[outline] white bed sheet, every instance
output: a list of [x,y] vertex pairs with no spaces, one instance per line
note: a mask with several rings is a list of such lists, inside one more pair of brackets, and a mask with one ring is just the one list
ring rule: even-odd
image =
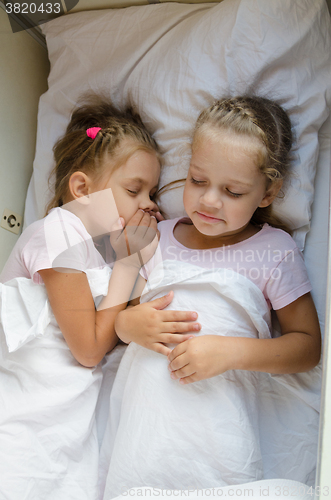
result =
[[[295,174],[284,201],[278,207],[280,215],[292,216],[298,244],[302,249],[311,223],[304,253],[322,329],[325,321],[325,304],[330,154],[330,121],[320,129],[329,114],[331,70],[330,18],[324,0],[256,0],[225,0],[219,5],[157,5],[114,11],[79,13],[44,25],[52,68],[49,80],[49,90],[40,100],[36,159],[26,203],[25,225],[42,216],[48,198],[47,179],[53,165],[51,149],[56,139],[64,132],[71,111],[81,92],[90,89],[106,89],[116,104],[123,105],[131,94],[144,120],[151,128],[165,152],[165,166],[162,176],[162,184],[186,175],[187,158],[182,159],[183,146],[189,138],[193,123],[200,110],[225,92],[234,94],[252,90],[277,99],[289,111],[298,143],[295,159]],[[124,349],[119,345],[104,362],[105,379],[99,400],[98,422],[99,438],[102,438],[108,414],[107,402],[115,371]],[[162,206],[171,218],[182,214],[181,193],[179,189],[162,197]],[[183,25],[188,27],[187,41],[183,39]],[[311,205],[314,197],[312,220]]]

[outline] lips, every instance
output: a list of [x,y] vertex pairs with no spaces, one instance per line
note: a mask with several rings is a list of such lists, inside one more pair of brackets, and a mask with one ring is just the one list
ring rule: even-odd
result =
[[214,224],[221,222],[223,222],[223,219],[217,218],[208,214],[200,212],[197,212],[197,214],[202,221]]

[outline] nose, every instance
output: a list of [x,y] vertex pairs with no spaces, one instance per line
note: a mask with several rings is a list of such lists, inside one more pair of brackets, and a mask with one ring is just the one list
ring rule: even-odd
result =
[[200,199],[201,204],[205,205],[205,206],[219,209],[221,208],[223,204],[220,195],[216,189],[207,189],[202,195]]
[[155,204],[154,201],[151,200],[149,196],[147,196],[142,198],[139,204],[139,208],[145,211],[149,211],[154,209],[155,208]]

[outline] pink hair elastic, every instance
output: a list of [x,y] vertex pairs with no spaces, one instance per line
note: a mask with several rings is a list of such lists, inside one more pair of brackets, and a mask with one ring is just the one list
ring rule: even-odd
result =
[[97,134],[101,129],[101,127],[93,127],[86,130],[86,135],[94,140]]

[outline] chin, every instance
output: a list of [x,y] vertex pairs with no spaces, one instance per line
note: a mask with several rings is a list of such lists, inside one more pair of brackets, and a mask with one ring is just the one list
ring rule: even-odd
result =
[[207,225],[198,224],[194,224],[199,233],[200,233],[206,236],[214,237],[222,235],[224,231],[222,231],[219,227],[218,229],[215,227],[211,227]]

